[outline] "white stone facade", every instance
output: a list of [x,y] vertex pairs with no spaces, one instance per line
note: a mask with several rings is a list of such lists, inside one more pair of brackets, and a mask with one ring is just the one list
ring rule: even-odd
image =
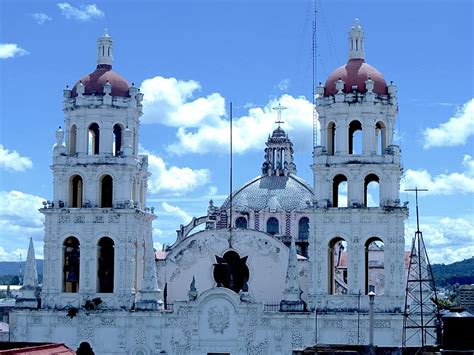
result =
[[[344,82],[335,82],[337,93],[325,95],[326,87],[317,87],[317,104],[321,129],[321,144],[314,148],[314,188],[296,176],[291,140],[279,126],[267,142],[262,174],[239,189],[220,208],[210,203],[208,214],[179,229],[177,241],[162,252],[154,253],[151,224],[155,216],[146,206],[147,157],[137,155],[142,96],[135,87],[117,90],[127,82],[112,72],[112,39],[106,34],[98,40],[98,71],[109,78],[97,91],[97,83],[89,79],[64,92],[65,129],[57,131],[53,158],[54,196],[40,211],[45,215],[44,274],[40,308],[26,307],[16,309],[10,316],[12,341],[44,341],[63,342],[74,349],[86,341],[97,354],[198,354],[219,353],[242,354],[289,354],[292,350],[317,343],[336,344],[367,344],[369,340],[369,291],[372,280],[383,278],[383,285],[376,288],[375,307],[375,344],[381,346],[401,346],[405,279],[404,248],[404,224],[408,211],[399,201],[399,186],[401,173],[400,150],[393,142],[397,105],[395,85],[387,85],[383,94],[373,92],[373,80],[365,80],[365,91],[356,87],[350,92],[343,92]],[[364,60],[363,34],[358,23],[350,32],[350,60]],[[377,275],[369,275],[369,257],[374,241],[384,245],[377,252]],[[369,208],[368,186],[375,182],[379,190],[377,205]],[[342,208],[341,182],[347,185],[347,203]],[[360,131],[361,150],[356,151],[354,134]],[[206,229],[193,234],[193,229],[203,223]],[[344,273],[340,265],[342,256],[347,258]]]

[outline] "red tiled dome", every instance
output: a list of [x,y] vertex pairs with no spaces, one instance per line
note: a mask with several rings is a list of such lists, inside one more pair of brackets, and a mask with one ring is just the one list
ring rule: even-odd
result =
[[343,91],[344,93],[348,93],[352,91],[352,87],[356,85],[358,92],[363,93],[367,91],[365,83],[369,78],[375,82],[373,92],[379,94],[387,94],[387,85],[382,73],[375,68],[365,62],[364,59],[350,59],[346,64],[334,70],[329,76],[325,84],[324,96],[335,95],[337,92],[335,83],[338,79],[342,79],[345,83]]
[[[104,95],[103,91],[103,87],[107,81],[110,83],[112,89],[110,94],[113,96],[129,97],[129,88],[130,86],[127,80],[117,73],[113,71],[111,65],[102,64],[97,66],[96,70],[88,75],[80,79],[85,88],[84,95],[90,95],[94,94],[98,96]],[[79,82],[77,82],[72,89],[72,97],[77,96],[76,88]]]

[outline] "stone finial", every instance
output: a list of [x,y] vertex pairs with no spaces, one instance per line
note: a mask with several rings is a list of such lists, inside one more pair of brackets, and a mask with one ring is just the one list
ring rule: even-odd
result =
[[29,245],[25,267],[23,282],[22,288],[32,289],[36,289],[38,286],[38,279],[37,275],[35,255],[33,241],[30,237]]
[[63,99],[65,99],[66,100],[71,98],[72,92],[69,88],[69,87],[67,84],[66,87],[63,91]]
[[188,292],[188,297],[189,301],[193,301],[197,298],[198,294],[197,290],[195,286],[195,277],[193,276],[192,282],[191,282],[189,291]]
[[83,83],[81,82],[83,81],[79,81],[79,82],[76,86],[76,91],[79,97],[82,97],[85,92],[85,87]]
[[323,87],[322,83],[318,83],[320,84],[315,88],[315,93],[318,97],[322,97],[324,94],[324,85]]
[[280,311],[305,311],[305,304],[300,297],[302,292],[299,285],[298,264],[296,248],[295,241],[293,237],[291,237],[291,243],[289,253],[287,270],[285,282],[285,288],[283,292],[284,298],[280,304]]
[[144,247],[145,259],[144,261],[145,265],[141,287],[137,296],[136,309],[153,310],[162,309],[163,306],[163,302],[161,298],[161,291],[158,287],[155,264],[155,254],[152,242],[151,235]]
[[56,144],[55,142],[54,149],[54,154],[55,156],[59,156],[66,153],[66,149],[63,143],[64,136],[64,132],[60,126],[55,132]]
[[110,95],[111,93],[112,87],[109,81],[107,80],[103,87],[103,93],[106,95]]
[[63,144],[64,135],[64,131],[62,130],[61,126],[56,130],[55,134],[56,142],[56,146],[62,146]]
[[358,18],[356,18],[354,24],[351,28],[349,32],[349,59],[365,59],[364,38],[364,33],[361,26]]
[[30,239],[24,274],[22,286],[20,289],[20,294],[17,300],[17,307],[26,308],[37,308],[38,306],[39,291],[38,286],[38,279],[36,265],[35,255],[33,241],[31,237]]
[[365,85],[366,85],[367,92],[372,93],[373,91],[375,82],[369,77],[367,81],[365,81]]
[[343,94],[343,91],[345,82],[340,78],[335,82],[335,84],[337,92],[337,94]]

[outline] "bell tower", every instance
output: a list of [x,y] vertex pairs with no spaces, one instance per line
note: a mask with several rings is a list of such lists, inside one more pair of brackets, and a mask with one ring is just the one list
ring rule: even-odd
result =
[[365,44],[364,33],[357,18],[354,25],[349,31],[349,49],[348,62],[331,73],[324,86],[320,84],[316,89],[316,103],[320,126],[320,145],[314,147],[313,156],[314,191],[315,195],[314,218],[310,243],[311,279],[311,299],[312,307],[338,308],[342,299],[346,308],[357,308],[361,298],[363,307],[368,305],[368,291],[373,290],[376,294],[376,306],[379,310],[394,311],[399,310],[403,303],[405,266],[404,261],[404,222],[408,212],[406,206],[400,206],[399,192],[402,169],[400,158],[400,148],[393,142],[394,130],[398,109],[396,86],[391,83],[387,85],[382,73],[365,62]]
[[138,134],[143,96],[134,85],[112,70],[113,56],[113,42],[111,37],[106,33],[97,40],[97,68],[77,82],[72,89],[66,88],[63,93],[64,126],[56,131],[56,142],[53,155],[53,197],[40,211],[45,215],[44,274],[42,304],[45,308],[80,307],[92,299],[99,298],[109,309],[130,309],[135,302],[146,299],[150,308],[158,305],[158,290],[154,273],[154,259],[152,233],[152,221],[156,218],[146,205],[147,180],[149,175],[147,156],[138,154]]

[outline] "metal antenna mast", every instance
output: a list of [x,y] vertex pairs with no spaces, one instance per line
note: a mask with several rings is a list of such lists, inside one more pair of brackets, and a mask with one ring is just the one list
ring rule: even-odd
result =
[[422,232],[420,231],[419,220],[418,192],[429,191],[426,189],[420,189],[416,187],[413,189],[407,189],[404,191],[414,191],[416,200],[416,211],[417,229],[413,238],[410,256],[406,287],[404,317],[403,328],[403,347],[405,347],[410,340],[417,344],[421,340],[422,348],[429,343],[438,343],[439,314],[437,297],[433,274],[424,242]]
[[232,130],[233,122],[233,111],[232,102],[230,102],[230,124],[229,122],[230,128],[230,154],[229,181],[229,185],[230,207],[230,211],[229,215],[230,219],[229,224],[229,244],[231,247],[232,233],[232,228],[233,210],[232,212],[233,206],[233,195],[232,197],[233,189],[233,134]]
[[319,144],[318,140],[317,123],[318,118],[316,108],[315,89],[316,81],[317,57],[317,52],[316,29],[316,17],[317,13],[316,0],[313,0],[313,15],[312,38],[312,93],[313,115],[313,147],[315,147]]

